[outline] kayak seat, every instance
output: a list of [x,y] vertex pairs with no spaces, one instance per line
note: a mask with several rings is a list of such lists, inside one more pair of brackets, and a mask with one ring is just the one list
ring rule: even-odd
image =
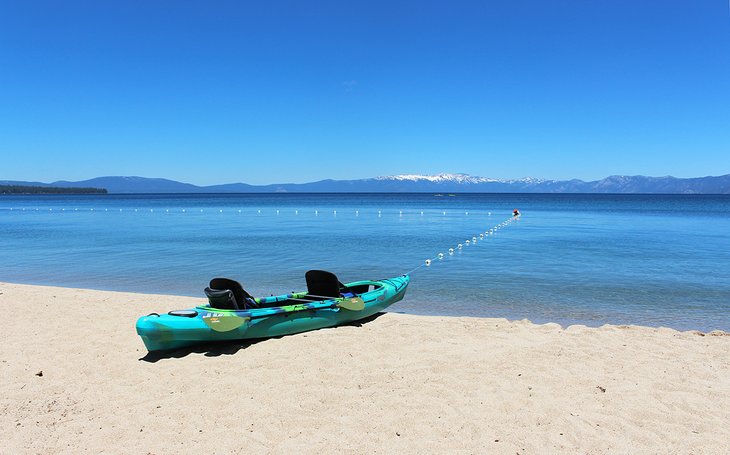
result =
[[212,308],[223,309],[231,309],[240,310],[250,308],[257,308],[258,305],[253,297],[249,293],[245,291],[240,283],[234,280],[225,278],[215,278],[210,281],[209,286],[204,291]]
[[[360,284],[362,285],[348,286],[347,288],[348,290],[356,295],[357,295],[372,291],[376,289],[377,288],[370,284]],[[379,288],[382,286],[380,286],[376,287]]]
[[342,296],[342,292],[346,291],[346,287],[337,279],[336,275],[330,272],[321,270],[310,270],[305,273],[305,278],[307,285],[307,298],[315,300],[325,300],[328,298],[337,298]]

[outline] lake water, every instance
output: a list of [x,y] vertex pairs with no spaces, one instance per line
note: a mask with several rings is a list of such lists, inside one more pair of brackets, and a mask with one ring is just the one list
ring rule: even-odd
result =
[[[305,289],[304,274],[307,269],[333,270],[344,281],[397,276],[444,252],[444,258],[413,272],[408,295],[390,310],[418,314],[502,317],[564,324],[636,324],[700,330],[730,330],[730,196],[648,195],[414,194],[229,194],[225,195],[162,195],[0,196],[0,281],[113,290],[200,296],[209,279],[217,275],[238,279],[253,295],[267,295]],[[512,209],[519,208],[523,217],[497,233],[466,247],[465,241],[510,218]]]

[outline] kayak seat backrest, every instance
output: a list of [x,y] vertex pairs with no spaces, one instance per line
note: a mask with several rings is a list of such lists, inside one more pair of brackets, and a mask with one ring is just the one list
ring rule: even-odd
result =
[[344,287],[333,273],[327,271],[317,270],[309,270],[305,275],[307,285],[308,295],[310,298],[317,299],[325,298],[329,297],[336,298],[341,296],[341,291]]
[[215,278],[210,281],[210,286],[204,290],[207,296],[211,307],[221,309],[244,309],[258,306],[252,296],[244,290],[240,283],[234,280],[225,278]]
[[239,309],[239,308],[232,291],[228,289],[212,289],[208,286],[204,291],[208,299],[209,305],[211,308],[220,309]]

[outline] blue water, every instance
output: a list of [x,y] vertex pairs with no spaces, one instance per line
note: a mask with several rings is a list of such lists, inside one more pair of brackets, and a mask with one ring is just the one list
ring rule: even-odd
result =
[[[415,271],[406,299],[390,308],[394,311],[423,314],[493,317],[597,326],[606,323],[673,327],[679,329],[730,330],[730,196],[472,194],[468,195],[398,194],[241,194],[213,195],[0,196],[0,281],[141,292],[200,296],[209,279],[217,275],[238,279],[254,295],[276,294],[304,289],[304,271],[314,268],[333,270],[344,281],[400,275],[442,252],[445,257]],[[482,241],[459,250],[456,246],[507,219],[515,207],[523,213],[521,220]],[[450,247],[457,249],[453,257],[447,253]]]

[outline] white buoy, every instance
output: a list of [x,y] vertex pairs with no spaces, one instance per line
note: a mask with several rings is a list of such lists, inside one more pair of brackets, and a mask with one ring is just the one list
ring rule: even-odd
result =
[[258,214],[262,213],[261,212],[260,208],[258,211]]
[[488,216],[491,216],[491,212],[488,212]]
[[[182,209],[182,212],[185,213],[186,211],[186,209]],[[239,211],[240,213],[240,210]]]
[[429,260],[428,258],[426,261],[425,259],[425,264],[426,266],[430,266],[431,262],[430,258]]
[[438,256],[438,257],[440,260],[443,259],[444,255],[443,253],[439,253]]
[[473,243],[476,243],[477,241],[477,237],[473,237],[472,240]]
[[219,213],[223,213],[223,210],[221,209],[220,208]]
[[276,214],[279,215],[279,210],[276,210]]
[[424,212],[422,211],[421,210],[420,215],[423,216]]
[[482,233],[480,233],[479,237],[480,239],[484,239],[484,234]]
[[458,249],[462,249],[463,246],[460,242],[457,246]]
[[337,212],[335,209],[333,212],[333,213],[336,217]]
[[465,243],[467,246],[470,245],[470,240],[467,239],[465,242]]
[[443,211],[443,215],[446,215],[446,213],[447,212]]
[[466,210],[465,215],[467,215],[468,217],[469,213],[468,210],[467,212]]
[[357,215],[355,216],[359,216],[359,211],[356,210],[355,214]]
[[448,252],[449,252],[450,255],[453,255],[454,251],[454,249],[453,248],[449,248]]
[[298,215],[298,210],[295,210],[295,215]]

